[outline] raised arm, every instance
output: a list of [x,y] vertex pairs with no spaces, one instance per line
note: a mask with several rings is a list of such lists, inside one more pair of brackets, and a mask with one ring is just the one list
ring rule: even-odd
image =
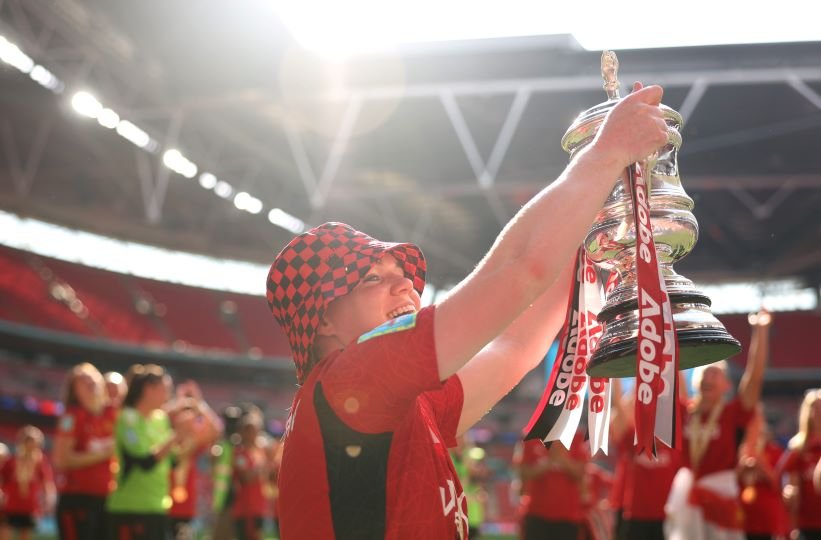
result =
[[592,143],[576,156],[560,177],[526,204],[502,231],[487,255],[470,275],[439,305],[435,322],[436,348],[440,376],[443,380],[456,372],[505,329],[556,282],[581,242],[593,219],[626,166],[649,155],[667,141],[667,130],[659,108],[662,88],[654,86],[639,90],[628,96],[612,109]]
[[744,373],[739,383],[738,394],[742,404],[748,410],[756,406],[759,400],[763,383],[763,378],[769,354],[769,335],[772,322],[772,315],[767,311],[763,309],[756,314],[749,317],[749,321],[752,328],[752,333],[749,351]]
[[572,268],[572,259],[555,283],[530,306],[500,335],[484,348],[457,372],[463,387],[464,399],[457,433],[463,433],[479,420],[529,372],[542,361],[564,319],[566,301],[569,293]]

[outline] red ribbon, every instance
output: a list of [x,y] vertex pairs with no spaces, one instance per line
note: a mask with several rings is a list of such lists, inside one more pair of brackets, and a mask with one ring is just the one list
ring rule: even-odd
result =
[[665,347],[665,334],[675,336],[675,329],[671,319],[668,323],[668,330],[672,325],[672,332],[665,332],[664,303],[669,302],[660,274],[650,218],[649,198],[645,176],[641,166],[635,164],[628,169],[636,235],[636,264],[639,318],[639,328],[637,341],[636,405],[635,409],[636,443],[638,453],[655,453],[655,439],[654,432],[658,397],[662,390],[662,375],[665,365],[664,351]]

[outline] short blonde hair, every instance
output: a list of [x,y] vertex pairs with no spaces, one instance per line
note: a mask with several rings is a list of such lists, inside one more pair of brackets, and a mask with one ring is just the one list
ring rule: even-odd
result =
[[725,375],[729,375],[729,366],[725,359],[709,364],[699,366],[693,369],[692,378],[692,387],[695,392],[700,388],[705,371],[709,368],[715,367],[723,371]]

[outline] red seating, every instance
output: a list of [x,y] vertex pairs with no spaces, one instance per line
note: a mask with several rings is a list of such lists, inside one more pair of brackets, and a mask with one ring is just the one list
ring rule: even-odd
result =
[[[803,312],[779,312],[774,314],[773,326],[771,330],[770,349],[770,368],[782,369],[813,368],[818,368],[818,355],[813,349],[807,349],[807,344],[811,342],[811,337],[816,335],[821,326],[821,313],[805,311]],[[747,315],[725,315],[720,317],[728,331],[742,343],[742,352],[733,359],[741,365],[745,365],[746,357],[749,346],[751,330],[747,321]]]
[[164,321],[175,339],[183,341],[192,346],[237,353],[242,352],[234,335],[221,319],[217,292],[210,290],[139,278],[134,278],[135,286],[151,295],[155,301],[165,307]]
[[126,286],[124,276],[111,272],[85,267],[81,265],[52,259],[44,259],[44,264],[55,273],[55,277],[69,284],[74,290],[77,297],[88,309],[89,316],[101,330],[103,336],[113,339],[133,343],[167,344],[163,337],[152,324],[150,319],[136,310],[133,296]]
[[50,295],[47,283],[40,277],[26,261],[24,253],[14,249],[0,248],[0,318],[16,322],[44,328],[86,335],[93,335],[91,328],[64,304],[56,300]]
[[236,302],[239,322],[251,347],[257,347],[265,356],[282,357],[289,359],[291,354],[287,338],[269,310],[264,295],[254,296],[225,293],[224,298]]

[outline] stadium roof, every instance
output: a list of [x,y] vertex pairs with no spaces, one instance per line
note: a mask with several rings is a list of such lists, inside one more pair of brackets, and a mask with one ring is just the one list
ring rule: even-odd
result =
[[[408,240],[420,243],[430,260],[430,280],[441,288],[462,278],[489,247],[501,227],[527,199],[559,173],[568,161],[558,142],[577,113],[604,100],[598,69],[599,52],[583,50],[571,35],[476,40],[401,49],[399,53],[330,61],[303,52],[273,11],[260,2],[68,0],[54,3],[6,0],[0,4],[0,33],[64,85],[47,90],[43,71],[24,73],[4,63],[0,73],[0,144],[0,209],[76,228],[165,247],[265,263],[293,234],[267,220],[275,208],[310,225],[329,220],[345,221],[384,240]],[[665,85],[664,103],[682,112],[686,120],[680,163],[684,186],[694,200],[702,234],[694,252],[676,268],[690,278],[709,281],[795,277],[817,287],[821,276],[821,42],[733,45],[619,51],[622,85],[638,80]],[[82,89],[151,138],[140,146],[102,123],[72,111],[72,97]],[[197,166],[190,178],[171,171],[166,164],[191,173],[182,156]]]

